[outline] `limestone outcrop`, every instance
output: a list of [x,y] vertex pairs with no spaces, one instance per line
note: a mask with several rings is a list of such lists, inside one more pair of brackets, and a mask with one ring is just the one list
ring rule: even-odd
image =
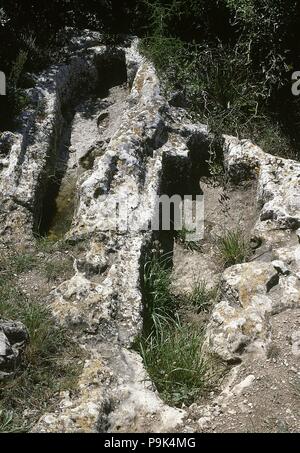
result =
[[[50,296],[53,312],[58,322],[74,330],[76,340],[88,356],[78,386],[78,392],[64,394],[56,412],[45,415],[34,429],[35,431],[92,432],[97,431],[140,430],[161,431],[174,429],[183,418],[183,411],[167,407],[162,402],[148,378],[138,354],[128,350],[141,331],[143,322],[142,313],[143,309],[140,272],[145,252],[151,245],[152,233],[149,229],[163,181],[164,156],[177,154],[174,144],[166,142],[167,126],[163,116],[165,101],[160,94],[159,83],[153,67],[137,55],[134,64],[135,46],[134,42],[131,48],[127,49],[129,78],[132,78],[132,71],[138,69],[130,92],[121,112],[111,121],[111,116],[117,113],[107,107],[104,114],[90,116],[89,141],[83,139],[79,132],[88,126],[84,115],[80,114],[81,105],[71,126],[71,161],[75,155],[72,168],[76,167],[91,150],[95,150],[93,160],[88,169],[79,169],[76,176],[77,203],[71,227],[66,236],[69,242],[86,244],[86,252],[76,257],[74,264],[75,276],[56,288]],[[115,225],[115,201],[124,202],[130,218],[123,218]],[[188,162],[188,148],[179,137],[178,142],[181,146],[179,159]],[[106,120],[106,128],[100,124]]]
[[[247,371],[254,360],[268,361],[273,340],[272,317],[299,309],[300,295],[300,203],[299,198],[300,164],[265,153],[248,141],[241,141],[234,137],[224,136],[224,164],[228,178],[237,186],[248,177],[257,181],[257,222],[250,234],[258,247],[249,262],[230,267],[221,274],[221,298],[211,313],[205,337],[206,349],[233,367],[218,399],[193,409],[175,409],[164,404],[144,368],[141,357],[132,348],[143,327],[142,271],[146,255],[157,235],[149,228],[156,213],[158,197],[162,194],[199,194],[199,177],[207,173],[210,134],[207,127],[192,120],[183,108],[171,106],[162,95],[159,81],[153,66],[138,53],[137,40],[133,39],[124,47],[103,47],[99,34],[87,33],[71,41],[72,55],[68,64],[54,66],[37,77],[35,88],[28,90],[31,105],[20,118],[22,126],[16,133],[6,132],[0,136],[0,233],[2,240],[14,243],[20,239],[33,242],[35,234],[63,234],[66,241],[80,246],[74,257],[74,276],[53,289],[48,300],[58,323],[70,329],[85,358],[83,370],[75,391],[63,392],[54,411],[43,416],[34,428],[34,432],[159,432],[190,429],[186,419],[194,409],[199,419],[196,429],[206,429],[216,405],[227,407],[229,401],[238,397],[253,384],[255,371]],[[12,342],[7,329],[0,323],[0,370],[14,369],[19,342]],[[299,331],[295,328],[290,339],[294,353],[299,355]],[[54,227],[53,212],[55,202],[60,220],[70,219],[60,228]]]
[[300,300],[299,263],[300,248],[298,235],[300,216],[299,201],[300,167],[299,163],[270,155],[248,141],[240,141],[232,137],[225,137],[224,154],[225,167],[230,178],[237,183],[248,176],[258,179],[257,202],[259,210],[257,222],[251,234],[261,245],[250,262],[226,269],[222,277],[222,300],[214,309],[211,322],[208,328],[207,339],[210,349],[218,354],[225,360],[238,363],[246,353],[266,356],[271,342],[270,317],[282,311],[299,307]]
[[26,327],[20,322],[12,321],[8,320],[0,319],[0,381],[12,377],[16,371],[18,365],[21,359],[21,355],[24,350],[27,343],[28,343],[29,337]]

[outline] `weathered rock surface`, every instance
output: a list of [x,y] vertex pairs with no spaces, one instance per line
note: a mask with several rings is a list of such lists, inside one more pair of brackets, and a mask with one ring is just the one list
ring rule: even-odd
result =
[[[163,113],[167,103],[160,94],[159,83],[153,67],[138,56],[133,63],[136,53],[135,43],[127,51],[129,78],[137,71],[129,96],[123,103],[119,113],[112,107],[99,115],[89,116],[91,134],[87,145],[80,135],[80,127],[88,126],[83,118],[75,115],[71,136],[71,152],[79,161],[93,147],[98,146],[98,132],[95,128],[103,128],[101,134],[105,133],[105,145],[100,153],[96,153],[89,168],[80,172],[77,181],[77,204],[71,228],[66,236],[68,241],[86,243],[86,252],[77,257],[74,264],[75,276],[56,288],[50,297],[54,314],[58,322],[73,329],[77,340],[88,356],[78,385],[79,391],[64,394],[56,412],[43,416],[34,430],[44,432],[147,431],[157,432],[174,429],[183,419],[184,412],[164,405],[148,378],[138,354],[128,350],[141,331],[143,322],[142,315],[143,308],[140,275],[144,254],[151,244],[152,236],[149,226],[156,212],[156,202],[162,186],[170,184],[169,178],[171,169],[181,169],[182,180],[187,180],[191,165],[187,143],[188,138],[198,131],[197,126],[168,139],[168,120]],[[116,218],[116,202],[128,210]],[[115,120],[111,124],[111,114]]]
[[20,322],[13,321],[0,319],[0,381],[8,378],[14,375],[21,358],[21,354],[29,340],[29,336],[26,327]]
[[259,246],[250,262],[234,266],[225,270],[221,278],[222,290],[221,301],[215,307],[212,313],[206,336],[206,345],[208,349],[229,363],[236,364],[225,381],[220,396],[214,396],[208,405],[196,408],[189,416],[199,417],[197,430],[219,432],[298,432],[300,427],[298,398],[296,392],[300,371],[297,359],[300,303],[299,258],[300,251],[298,233],[300,213],[299,204],[299,194],[300,168],[299,163],[269,155],[248,141],[225,136],[224,156],[225,166],[230,179],[237,184],[249,177],[258,181],[257,195],[258,219],[250,234]]
[[230,177],[236,183],[246,177],[258,178],[257,201],[260,210],[259,217],[251,235],[263,244],[256,252],[252,262],[232,267],[223,273],[223,282],[222,301],[215,307],[207,336],[210,349],[228,361],[239,361],[247,353],[262,355],[266,356],[271,341],[270,316],[290,308],[298,308],[300,302],[299,259],[300,249],[297,236],[300,217],[299,192],[300,176],[300,163],[279,158],[265,153],[248,141],[240,141],[231,137],[225,137],[225,166]]
[[[87,33],[79,40],[72,41],[73,55],[69,64],[54,67],[40,76],[34,89],[28,90],[34,107],[24,113],[22,120],[23,128],[19,132],[2,134],[0,141],[0,191],[2,195],[0,216],[1,234],[5,240],[14,240],[21,234],[30,241],[42,223],[47,224],[46,210],[53,191],[48,182],[53,173],[59,176],[59,191],[57,200],[72,197],[73,209],[66,239],[74,244],[82,244],[81,252],[74,256],[74,275],[51,292],[49,299],[57,321],[72,330],[75,338],[87,357],[76,391],[61,393],[59,404],[53,412],[43,416],[34,428],[34,432],[97,432],[105,431],[158,432],[190,429],[185,417],[198,417],[192,430],[222,430],[223,418],[233,417],[233,430],[237,430],[238,416],[253,410],[248,404],[259,404],[258,400],[244,402],[244,394],[253,389],[262,392],[270,380],[275,388],[281,378],[287,381],[283,360],[281,373],[273,378],[273,363],[270,359],[275,344],[289,344],[284,361],[299,356],[299,318],[295,319],[287,341],[286,329],[277,327],[298,312],[300,297],[300,208],[299,197],[300,163],[271,156],[249,142],[225,136],[224,161],[228,177],[236,185],[250,177],[257,182],[257,220],[251,232],[258,247],[250,262],[228,268],[221,275],[221,300],[213,309],[206,335],[206,349],[230,364],[236,365],[230,373],[220,395],[213,395],[209,404],[186,410],[173,409],[164,404],[149,379],[138,354],[130,350],[134,341],[141,332],[143,305],[141,286],[141,271],[147,250],[155,237],[149,227],[156,213],[157,197],[161,194],[200,194],[198,180],[207,170],[209,132],[205,126],[193,123],[183,109],[170,107],[160,92],[160,86],[153,66],[138,54],[136,40],[128,47],[113,49],[98,45],[99,36]],[[0,328],[0,363],[14,364],[14,347],[6,331]],[[205,276],[214,271],[214,279],[220,279],[220,272],[204,265]],[[72,191],[66,189],[68,180],[72,182]]]

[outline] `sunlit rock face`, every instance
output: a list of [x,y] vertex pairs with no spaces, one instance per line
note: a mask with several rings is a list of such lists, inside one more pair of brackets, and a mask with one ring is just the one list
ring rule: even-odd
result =
[[[124,47],[112,48],[101,45],[101,36],[86,31],[80,38],[71,38],[69,63],[52,67],[36,77],[36,86],[27,91],[31,103],[20,119],[21,128],[14,132],[3,132],[0,138],[0,234],[4,240],[13,244],[19,241],[32,242],[36,233],[64,239],[81,247],[74,257],[74,276],[52,290],[49,299],[56,321],[71,330],[86,359],[76,390],[60,394],[56,409],[44,415],[34,428],[35,432],[171,432],[185,426],[186,409],[174,409],[163,403],[145,370],[140,355],[130,349],[143,328],[143,301],[141,275],[147,250],[152,246],[154,235],[149,226],[155,215],[157,198],[163,193],[193,193],[201,175],[206,175],[210,135],[207,127],[192,120],[184,109],[169,104],[161,92],[159,81],[153,66],[139,54],[137,42],[134,38]],[[267,359],[272,341],[272,316],[299,308],[300,292],[300,206],[299,197],[300,163],[271,156],[249,142],[225,136],[223,149],[226,174],[237,189],[247,177],[257,181],[257,220],[250,234],[259,246],[250,262],[230,267],[221,272],[221,298],[210,314],[205,337],[205,349],[233,366]],[[14,367],[19,352],[0,323],[0,373]],[[223,389],[222,402],[241,396],[243,389],[253,386],[253,374],[240,376],[237,366],[230,375],[230,393]],[[126,223],[116,224],[116,202],[128,205]],[[214,402],[199,417],[201,429],[208,423],[214,410]],[[290,333],[294,356],[299,353],[299,331]],[[203,265],[209,275],[211,268]]]
[[275,314],[291,308],[298,309],[300,302],[300,260],[299,232],[300,218],[300,163],[267,154],[247,140],[240,141],[236,138],[225,136],[224,159],[226,169],[231,179],[237,184],[245,178],[253,178],[258,180],[257,200],[258,218],[251,235],[262,244],[252,262],[232,267],[224,272],[222,282],[222,300],[214,309],[207,335],[207,342],[210,350],[229,362],[240,362],[248,354],[266,357],[272,339],[270,318]]

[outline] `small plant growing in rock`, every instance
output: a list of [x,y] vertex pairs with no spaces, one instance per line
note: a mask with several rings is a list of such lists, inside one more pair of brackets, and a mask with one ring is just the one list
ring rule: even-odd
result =
[[223,236],[217,237],[217,247],[224,267],[229,267],[233,265],[243,263],[247,261],[251,253],[251,249],[250,242],[243,233],[243,232],[238,229],[236,230],[226,231]]
[[[210,388],[213,384],[211,368],[207,359],[202,352],[203,336],[201,328],[192,326],[187,322],[181,321],[179,315],[179,302],[171,292],[171,278],[170,255],[163,255],[154,251],[152,258],[147,261],[144,268],[144,293],[146,309],[144,336],[135,346],[142,356],[146,368],[162,397],[167,403],[179,407],[183,404],[189,405]],[[204,283],[200,283],[195,289],[191,296],[187,296],[185,301],[189,307],[208,308],[214,294]]]
[[176,301],[170,290],[171,279],[170,262],[171,257],[167,254],[162,254],[155,249],[152,256],[145,264],[144,269],[144,302],[148,317],[148,323],[153,326],[161,324],[167,318],[174,313],[176,306]]
[[211,306],[217,298],[218,294],[218,287],[209,287],[207,282],[204,280],[200,280],[196,285],[192,292],[188,298],[188,302],[199,311],[205,311],[209,310]]

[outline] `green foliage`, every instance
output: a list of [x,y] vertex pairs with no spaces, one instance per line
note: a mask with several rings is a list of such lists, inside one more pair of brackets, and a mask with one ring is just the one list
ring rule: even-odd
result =
[[12,278],[14,275],[23,273],[32,269],[36,265],[36,260],[35,256],[29,253],[13,253],[8,257],[2,258],[0,262],[0,282],[5,282],[8,278]]
[[36,239],[36,247],[39,252],[44,253],[49,253],[54,252],[59,250],[63,250],[67,249],[67,245],[63,240],[59,241],[55,239],[50,238],[47,236],[38,236]]
[[30,270],[33,269],[36,263],[36,259],[34,255],[27,253],[22,253],[18,254],[15,254],[11,257],[10,262],[8,266],[13,273],[15,273],[19,274]]
[[211,370],[211,364],[202,352],[203,335],[200,327],[196,328],[188,323],[181,323],[178,312],[183,306],[191,312],[208,309],[216,295],[216,291],[207,288],[206,283],[200,282],[195,288],[191,295],[185,297],[180,300],[176,299],[172,294],[170,286],[171,280],[170,255],[161,255],[156,250],[152,257],[147,262],[144,269],[144,294],[147,314],[152,325],[145,325],[145,332],[142,340],[138,343],[137,348],[143,358],[147,370],[152,380],[155,384],[163,399],[168,403],[176,406],[187,405],[192,403],[214,385],[214,375]]
[[277,122],[273,120],[268,111],[268,104],[272,90],[271,82],[260,76],[259,70],[254,70],[251,59],[250,51],[248,43],[239,42],[233,47],[219,43],[215,45],[200,45],[184,43],[176,38],[154,36],[144,39],[142,46],[144,53],[154,62],[164,83],[166,92],[171,93],[177,90],[181,90],[189,103],[190,109],[201,121],[206,123],[215,134],[219,136],[224,133],[236,135],[242,138],[250,138],[259,145],[264,146],[265,150],[277,155],[284,149],[286,154],[292,154],[292,145],[290,140],[285,137]]
[[22,427],[20,427],[17,429],[12,429],[11,431],[11,428],[13,420],[13,412],[9,411],[5,411],[4,409],[0,409],[0,433],[17,432],[22,432]]
[[[242,138],[249,138],[269,152],[290,157],[294,154],[296,127],[286,123],[286,115],[277,99],[282,89],[287,87],[289,91],[284,94],[291,99],[285,101],[286,109],[299,110],[291,98],[290,89],[290,73],[295,55],[294,45],[297,22],[297,2],[292,0],[287,11],[285,0],[214,0],[210,2],[196,2],[179,0],[165,3],[159,1],[153,2],[150,8],[152,32],[143,41],[142,48],[145,53],[154,63],[159,71],[167,92],[181,91],[185,96],[192,112],[198,116],[200,120],[208,124],[211,130],[218,136],[224,133],[236,135]],[[197,26],[191,26],[189,36],[182,34],[182,27],[174,27],[174,23],[180,23],[191,15],[196,18]],[[221,28],[219,18],[223,10],[223,21],[228,23],[220,36],[213,23]],[[198,33],[203,27],[207,30],[206,34]]]
[[176,240],[183,245],[184,248],[190,251],[198,251],[201,249],[201,245],[198,241],[194,241],[189,239],[190,235],[195,233],[184,226],[181,230],[176,231]]
[[21,290],[11,285],[9,281],[0,286],[0,317],[3,318],[21,321],[25,324],[29,332],[30,342],[26,352],[26,357],[30,358],[30,362],[33,363],[42,357],[47,357],[47,354],[55,352],[62,341],[63,335],[62,331],[56,329],[48,306],[36,301],[33,302],[28,300]]
[[177,37],[183,41],[188,42],[218,39],[219,35],[226,32],[226,22],[230,19],[223,1],[215,0],[208,1],[206,0],[165,0],[167,1],[157,0],[153,1],[145,0],[144,2],[147,6],[147,14],[146,18],[149,34],[153,35],[169,37]]
[[121,42],[124,34],[133,33],[144,37],[142,47],[146,55],[153,60],[166,84],[167,91],[181,90],[189,102],[191,112],[207,123],[215,134],[228,133],[251,139],[270,152],[289,156],[298,151],[300,106],[291,95],[290,88],[291,71],[298,69],[300,58],[298,46],[300,18],[298,0],[290,0],[286,5],[286,0],[144,0],[140,2],[133,0],[120,1],[76,0],[31,2],[30,8],[24,10],[22,1],[3,0],[0,27],[0,39],[7,44],[0,49],[1,70],[14,74],[13,79],[19,79],[18,83],[9,83],[8,90],[9,94],[0,107],[0,130],[13,127],[13,120],[26,105],[26,99],[21,89],[24,84],[23,76],[26,71],[39,70],[53,60],[58,61],[63,37],[68,41],[67,32],[60,32],[66,26],[100,30],[108,43],[115,44]]
[[247,42],[249,46],[249,53],[253,64],[259,71],[264,79],[266,84],[272,89],[278,89],[290,79],[289,65],[291,62],[297,24],[299,17],[298,0],[290,0],[288,6],[286,0],[226,0],[226,4],[232,12],[235,20],[235,26],[243,42]]
[[64,330],[56,326],[48,306],[36,301],[29,301],[24,294],[9,281],[0,283],[0,317],[20,321],[24,323],[28,330],[30,339],[25,351],[22,364],[13,380],[1,383],[0,388],[0,431],[25,431],[30,428],[31,415],[27,421],[22,417],[25,409],[34,411],[33,419],[37,419],[56,392],[69,387],[76,379],[78,374],[78,367],[73,365],[68,356],[78,353]]
[[173,316],[176,308],[176,302],[175,297],[171,294],[170,289],[171,278],[170,257],[168,254],[164,255],[160,255],[159,251],[155,251],[150,259],[145,263],[144,270],[144,285],[143,290],[145,307],[150,319],[147,320],[147,324],[154,326],[164,323],[164,320]]
[[28,53],[24,51],[21,50],[19,53],[17,58],[15,62],[13,63],[9,79],[10,79],[11,84],[16,88],[18,84],[26,62],[27,61]]
[[141,344],[141,352],[147,370],[152,380],[155,384],[163,399],[169,404],[180,407],[183,403],[187,405],[191,404],[200,396],[211,387],[209,380],[209,368],[201,351],[203,339],[202,332],[193,330],[188,326],[182,326],[179,321],[174,321],[173,323],[165,324],[163,328],[159,329]]
[[244,263],[249,258],[251,254],[251,250],[250,241],[246,237],[243,232],[237,229],[238,230],[226,231],[224,235],[217,238],[217,245],[220,256],[225,267],[228,267],[237,264]]

